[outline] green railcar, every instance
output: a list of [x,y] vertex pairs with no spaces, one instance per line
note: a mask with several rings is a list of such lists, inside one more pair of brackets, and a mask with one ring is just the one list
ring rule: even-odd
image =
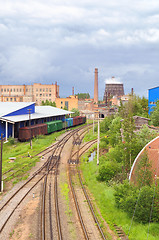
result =
[[53,121],[45,123],[47,124],[47,128],[48,134],[62,129],[63,125],[62,127],[62,121],[60,120],[56,120],[58,121]]
[[63,128],[63,124],[61,120],[57,120],[59,121],[56,121],[57,125],[57,130],[61,130]]
[[63,122],[62,123],[63,128],[62,126],[63,129],[67,128],[67,122],[65,121]]

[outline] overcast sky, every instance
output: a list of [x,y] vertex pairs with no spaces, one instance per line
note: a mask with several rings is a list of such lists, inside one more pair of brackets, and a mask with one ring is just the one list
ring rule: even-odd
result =
[[75,93],[82,92],[89,92],[93,97],[94,85],[94,69],[98,67],[99,77],[99,97],[103,97],[105,85],[105,80],[114,76],[124,84],[125,93],[129,93],[133,87],[135,93],[141,96],[147,96],[147,89],[154,87],[159,85],[159,0],[153,0],[78,0],[0,0],[0,84],[30,84],[34,82],[46,83],[48,84],[57,82],[60,86],[60,96],[67,96],[71,94],[73,85],[75,89]]

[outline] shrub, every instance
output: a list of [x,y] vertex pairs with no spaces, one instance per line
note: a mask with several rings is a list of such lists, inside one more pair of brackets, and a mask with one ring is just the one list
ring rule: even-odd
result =
[[[153,207],[152,216],[151,221],[158,222],[159,220],[159,215],[158,202],[159,198],[158,194],[154,194],[154,186],[150,187],[151,186],[145,186],[140,189],[142,190],[140,190],[136,187],[133,185],[129,184],[127,180],[123,182],[125,183],[119,185],[115,187],[115,193],[114,193],[116,205],[117,207],[122,209],[131,217],[132,217],[134,213],[134,220],[144,223],[144,224],[149,222],[150,220],[150,216],[152,205]],[[154,199],[154,205],[153,202],[153,197]],[[157,187],[157,191],[158,193],[158,189]]]
[[115,162],[107,161],[106,163],[99,168],[99,172],[97,178],[98,181],[103,181],[107,182],[113,178],[120,170],[121,169],[119,164]]
[[12,145],[15,143],[14,138],[10,137],[9,136],[8,142]]

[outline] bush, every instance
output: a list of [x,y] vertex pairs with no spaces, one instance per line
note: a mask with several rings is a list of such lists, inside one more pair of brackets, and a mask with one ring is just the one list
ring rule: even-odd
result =
[[10,137],[9,137],[8,141],[11,145],[15,143],[14,138]]
[[113,178],[120,170],[121,168],[119,164],[115,162],[114,162],[109,161],[105,162],[105,164],[99,168],[99,172],[97,178],[98,181],[103,181],[107,182]]
[[[124,180],[124,184],[121,184],[115,187],[115,193],[114,193],[116,205],[119,208],[123,209],[130,216],[128,217],[132,217],[135,212],[134,218],[137,222],[148,223],[150,219],[150,215],[153,201],[154,193],[154,186],[150,187],[151,186],[145,186],[140,189],[142,190],[140,190],[136,187],[132,185],[126,180],[125,182]],[[159,215],[158,202],[159,198],[158,194],[155,194],[154,203],[151,221],[158,222],[159,222]],[[158,188],[157,191],[158,193]]]

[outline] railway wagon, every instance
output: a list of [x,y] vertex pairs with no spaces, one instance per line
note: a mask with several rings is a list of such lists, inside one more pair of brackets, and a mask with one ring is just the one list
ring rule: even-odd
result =
[[63,128],[63,129],[67,128],[67,122],[65,120],[62,122]]
[[67,125],[67,127],[72,127],[73,125],[73,118],[68,118],[66,119]]
[[34,125],[25,127],[19,128],[19,140],[22,141],[27,141],[34,137],[39,135],[43,135],[47,134],[47,124],[36,124],[38,125]]
[[45,123],[47,124],[47,132],[48,134],[59,130],[63,129],[63,124],[61,120],[56,120],[58,121],[53,121]]
[[86,123],[86,117],[85,116],[81,117],[83,118],[83,124]]
[[73,126],[75,126],[83,123],[83,118],[81,116],[77,116],[73,118]]

